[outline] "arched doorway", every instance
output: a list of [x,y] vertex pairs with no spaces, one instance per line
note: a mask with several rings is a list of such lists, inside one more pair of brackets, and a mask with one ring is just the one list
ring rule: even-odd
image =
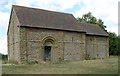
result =
[[45,46],[44,51],[44,61],[49,62],[47,61],[51,61],[51,46]]
[[43,49],[43,60],[46,62],[48,62],[52,60],[52,55],[51,57],[54,45],[54,43],[53,39],[49,38],[48,38],[44,40]]

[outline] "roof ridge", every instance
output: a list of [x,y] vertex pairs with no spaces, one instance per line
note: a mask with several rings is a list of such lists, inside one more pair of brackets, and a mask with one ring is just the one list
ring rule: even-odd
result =
[[40,10],[46,11],[50,12],[59,13],[70,15],[73,15],[71,13],[67,13],[54,11],[49,10],[45,9],[42,9],[35,7],[36,8],[32,7],[22,6],[16,5],[12,5],[13,8],[18,7],[31,9]]
[[98,25],[96,24],[85,23],[80,23],[82,24],[86,24],[93,25]]

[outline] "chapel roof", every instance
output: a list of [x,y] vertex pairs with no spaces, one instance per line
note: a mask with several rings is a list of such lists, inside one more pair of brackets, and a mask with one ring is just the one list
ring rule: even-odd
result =
[[84,27],[84,31],[85,30],[87,35],[94,35],[105,36],[109,36],[101,27],[95,24],[84,23],[80,23],[79,27],[80,25],[83,29]]
[[41,28],[56,29],[61,30],[76,31],[81,32],[85,32],[85,30],[81,27],[79,25],[78,27],[79,23],[72,14],[58,12],[46,10],[35,8],[26,7],[13,5],[13,7],[15,11],[17,16],[20,23],[20,27],[21,26],[36,27]]
[[33,27],[42,28],[52,29],[61,30],[73,31],[80,32],[86,32],[86,34],[91,35],[95,35],[108,36],[108,35],[102,28],[97,25],[94,24],[80,23],[78,21],[72,14],[59,12],[51,11],[42,9],[27,7],[15,5],[12,6],[14,10],[19,21],[21,27],[31,27],[35,28]]

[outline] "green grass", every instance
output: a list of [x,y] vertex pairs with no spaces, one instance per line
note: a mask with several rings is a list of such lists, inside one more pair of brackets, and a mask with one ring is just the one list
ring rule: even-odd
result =
[[92,60],[76,61],[70,61],[72,62],[68,61],[59,63],[51,63],[35,64],[27,64],[23,65],[21,64],[17,65],[7,64],[3,64],[2,66],[2,70],[3,74],[117,74],[118,72],[118,57],[116,56],[111,56],[110,58],[106,59],[98,59]]

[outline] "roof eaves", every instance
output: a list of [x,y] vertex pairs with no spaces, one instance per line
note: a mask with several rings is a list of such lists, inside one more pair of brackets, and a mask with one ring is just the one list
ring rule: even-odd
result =
[[98,34],[88,33],[85,35],[90,35],[94,36],[92,35],[97,36],[104,36],[109,37],[108,33],[107,35],[103,34]]
[[36,27],[30,26],[20,25],[20,27],[31,28],[38,28],[45,29],[58,30],[66,31],[77,32],[81,32],[86,33],[86,31],[75,30],[71,29],[72,30],[68,29],[69,30],[65,29],[54,28],[44,27]]

